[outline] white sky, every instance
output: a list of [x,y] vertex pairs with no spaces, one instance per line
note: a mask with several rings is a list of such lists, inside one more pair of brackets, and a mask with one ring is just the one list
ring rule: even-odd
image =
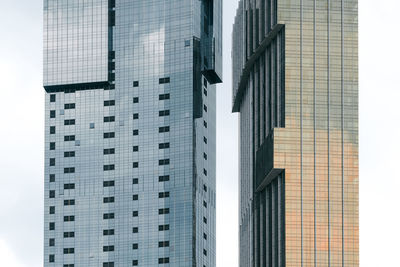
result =
[[[42,267],[43,162],[44,94],[41,84],[42,0],[24,0],[12,1],[0,0],[0,7],[2,11],[0,18],[0,75],[1,79],[0,94],[2,101],[0,105],[0,113],[2,117],[0,132],[0,251],[1,265],[9,267]],[[396,0],[359,0],[360,4],[360,174],[361,267],[400,266],[398,257],[400,234],[400,176],[397,168],[400,163],[400,69],[398,65],[400,61],[399,34],[400,23],[397,17],[400,9],[400,2]],[[231,70],[230,63],[231,31],[237,0],[224,0],[224,84],[218,88],[217,189],[217,263],[219,267],[238,266],[237,171],[238,136],[237,115],[231,113]]]

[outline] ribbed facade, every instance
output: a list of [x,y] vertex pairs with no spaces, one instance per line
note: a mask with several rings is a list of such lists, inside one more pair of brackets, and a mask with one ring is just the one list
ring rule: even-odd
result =
[[44,266],[71,267],[179,266],[212,267],[216,265],[215,209],[216,163],[216,83],[221,82],[222,62],[222,1],[174,0],[169,1],[155,0],[138,1],[128,0],[44,0],[44,50],[45,134]]
[[358,189],[358,0],[240,0],[233,30],[233,111],[240,113],[240,266],[359,266]]

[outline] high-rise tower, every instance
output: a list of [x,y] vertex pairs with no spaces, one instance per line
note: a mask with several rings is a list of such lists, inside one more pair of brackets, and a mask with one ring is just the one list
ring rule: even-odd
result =
[[233,32],[233,111],[240,113],[240,266],[296,267],[323,266],[359,266],[358,219],[358,20],[358,0],[240,0]]
[[216,83],[221,82],[222,28],[222,0],[44,0],[44,83],[46,108],[45,131],[45,169],[44,266],[82,267],[165,266],[215,266],[215,222],[216,128]]

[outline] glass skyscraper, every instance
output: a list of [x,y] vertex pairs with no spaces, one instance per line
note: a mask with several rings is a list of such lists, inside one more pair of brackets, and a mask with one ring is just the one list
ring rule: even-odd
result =
[[240,267],[273,267],[348,266],[355,267],[359,265],[358,186],[358,0],[240,0],[233,32],[233,112],[240,112]]
[[44,53],[45,125],[45,163],[44,266],[70,267],[181,266],[215,267],[215,259],[216,113],[216,84],[222,80],[222,0],[44,0]]

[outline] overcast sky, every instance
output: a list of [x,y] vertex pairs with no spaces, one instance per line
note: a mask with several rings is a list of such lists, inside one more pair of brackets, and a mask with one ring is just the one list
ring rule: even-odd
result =
[[[0,90],[1,103],[0,154],[0,254],[1,266],[14,267],[42,267],[43,197],[43,185],[44,95],[41,72],[42,56],[42,0],[16,0],[12,1],[0,0],[0,7],[2,11],[0,18],[0,75],[1,79]],[[400,54],[399,34],[400,24],[399,18],[400,0],[359,0],[360,24],[360,191],[361,267],[400,266],[398,256],[400,249],[400,174],[397,168],[400,163]],[[231,31],[237,0],[224,0],[224,84],[218,87],[217,187],[217,266],[222,267],[236,267],[238,260],[238,195],[237,157],[238,134],[237,115],[230,113],[231,109]]]

